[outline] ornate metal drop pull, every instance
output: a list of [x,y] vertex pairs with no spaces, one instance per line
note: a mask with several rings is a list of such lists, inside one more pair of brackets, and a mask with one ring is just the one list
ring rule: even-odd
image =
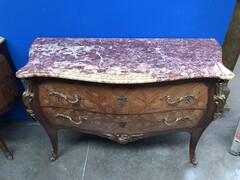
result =
[[104,136],[109,139],[117,142],[121,144],[125,144],[129,142],[134,141],[143,137],[145,135],[143,134],[130,134],[132,135],[124,134],[117,134],[103,133],[103,137]]
[[70,121],[74,123],[75,124],[79,125],[88,120],[87,119],[86,117],[79,117],[78,120],[80,121],[74,121],[70,116],[63,114],[58,113],[54,116],[57,117],[62,118],[62,119]]
[[119,123],[118,121],[118,125],[122,128],[124,128],[127,124],[127,122],[122,119],[121,119]]
[[164,125],[170,126],[178,122],[179,121],[183,121],[184,122],[186,120],[190,121],[193,119],[191,117],[187,116],[181,116],[183,117],[179,117],[174,120],[175,121],[170,122],[169,123],[168,118],[164,117],[157,121],[162,121],[166,124]]
[[126,105],[128,101],[128,98],[122,95],[120,95],[117,100],[118,100],[118,105],[122,107]]
[[183,102],[188,103],[191,101],[197,100],[197,97],[193,95],[183,95],[185,96],[181,96],[178,100],[174,101],[169,101],[171,100],[170,96],[165,96],[159,100],[164,101],[171,105],[175,106],[179,104],[179,103],[183,101]]
[[69,100],[66,95],[65,95],[62,93],[53,91],[47,94],[50,96],[52,96],[56,97],[57,100],[60,101],[63,99],[72,104],[76,104],[81,102],[84,98],[80,95],[79,94],[75,94],[75,100]]
[[213,99],[215,102],[217,106],[217,109],[215,114],[214,115],[214,119],[217,119],[221,114],[225,104],[226,98],[224,94],[223,93],[224,82],[223,80],[219,80],[219,81],[216,85],[216,95],[214,95]]

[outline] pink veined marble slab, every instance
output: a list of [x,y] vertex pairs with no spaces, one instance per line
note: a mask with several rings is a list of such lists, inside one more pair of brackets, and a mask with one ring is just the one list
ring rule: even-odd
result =
[[222,57],[221,48],[217,41],[213,39],[173,39],[169,38],[161,39],[148,39],[140,38],[134,39],[112,38],[87,38],[83,39],[77,38],[37,38],[33,43],[30,49],[29,60],[27,64],[17,72],[17,77],[21,78],[38,77],[52,77],[93,82],[121,84],[146,83],[169,81],[182,79],[199,78],[217,78],[229,80],[233,78],[234,74],[223,66],[222,61]]

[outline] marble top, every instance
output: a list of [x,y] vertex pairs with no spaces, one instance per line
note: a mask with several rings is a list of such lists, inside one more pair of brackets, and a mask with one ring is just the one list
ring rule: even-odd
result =
[[156,39],[136,38],[137,39],[118,38],[37,38],[33,43],[30,49],[29,60],[27,64],[16,73],[17,77],[21,78],[40,77],[51,77],[102,83],[126,84],[159,82],[195,78],[217,78],[229,80],[233,78],[234,74],[222,65],[222,58],[221,47],[215,39],[177,39],[171,38]]

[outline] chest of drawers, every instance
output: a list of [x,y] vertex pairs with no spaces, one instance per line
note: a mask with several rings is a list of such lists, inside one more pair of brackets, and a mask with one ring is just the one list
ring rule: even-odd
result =
[[30,58],[28,64],[17,72],[17,76],[25,80],[27,86],[23,96],[27,112],[34,118],[40,121],[50,138],[53,148],[51,160],[56,160],[58,151],[57,138],[57,130],[63,128],[72,128],[85,133],[90,133],[110,139],[122,144],[146,137],[181,131],[185,131],[191,133],[190,148],[190,161],[196,165],[195,150],[199,138],[211,121],[219,115],[225,98],[221,91],[222,80],[233,78],[232,73],[221,64],[221,50],[217,42],[212,39],[103,39],[39,38],[34,41],[30,50]]

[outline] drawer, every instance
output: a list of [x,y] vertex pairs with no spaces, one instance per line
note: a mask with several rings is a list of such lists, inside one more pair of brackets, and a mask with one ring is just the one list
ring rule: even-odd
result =
[[160,84],[138,85],[128,85],[124,86],[110,85],[103,85],[95,83],[84,84],[78,83],[68,83],[67,81],[61,82],[50,81],[46,82],[42,82],[39,86],[39,101],[41,107],[58,107],[102,113],[115,114],[137,114],[154,113],[173,110],[194,109],[206,109],[208,98],[208,88],[204,83],[192,82],[192,83],[168,85],[164,86]]
[[96,113],[83,111],[79,111],[70,109],[56,108],[46,107],[41,109],[46,119],[51,123],[55,125],[67,127],[74,127],[78,129],[85,130],[89,132],[94,132],[94,134],[102,135],[107,134],[142,134],[162,131],[183,129],[190,128],[196,126],[203,116],[205,111],[199,110],[184,110],[176,111],[161,113],[156,113],[140,115],[116,115]]

